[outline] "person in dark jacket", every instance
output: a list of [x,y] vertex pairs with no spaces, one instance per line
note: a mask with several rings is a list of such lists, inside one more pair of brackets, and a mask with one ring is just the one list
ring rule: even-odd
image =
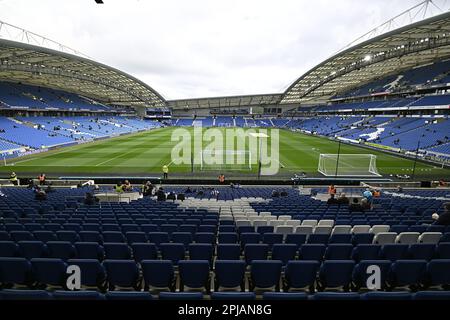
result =
[[433,220],[435,220],[435,225],[439,225],[448,226],[450,225],[450,202],[444,204],[444,209],[445,209],[444,213],[440,215],[436,213],[432,215]]
[[354,198],[352,203],[349,207],[349,211],[351,212],[360,211],[360,212],[364,211],[363,208],[359,202],[357,198]]
[[327,202],[327,205],[337,205],[339,204],[339,200],[335,198],[335,195],[334,194],[330,194],[330,197]]

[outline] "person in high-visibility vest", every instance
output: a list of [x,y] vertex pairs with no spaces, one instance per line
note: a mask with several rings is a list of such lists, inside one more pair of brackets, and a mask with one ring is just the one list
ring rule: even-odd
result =
[[337,191],[334,185],[330,185],[328,188],[328,193],[331,197],[331,195],[336,195]]
[[10,176],[10,182],[15,186],[19,185],[18,184],[18,178],[15,172],[12,172]]
[[166,165],[164,165],[162,169],[163,171],[163,177],[164,179],[168,179],[169,167]]
[[41,185],[45,185],[46,183],[46,177],[44,173],[42,173],[38,176],[39,184]]
[[226,183],[225,182],[225,176],[222,174],[220,174],[218,178],[219,179],[219,183],[222,184]]
[[123,187],[124,186],[120,183],[118,183],[113,187],[117,194],[118,193],[122,193],[124,192]]

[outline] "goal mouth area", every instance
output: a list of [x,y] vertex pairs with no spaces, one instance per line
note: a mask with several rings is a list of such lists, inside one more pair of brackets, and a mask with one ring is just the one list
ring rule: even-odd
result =
[[[194,169],[195,168],[200,171],[251,171],[253,167],[253,160],[251,151],[235,150],[218,150],[211,152],[203,150],[199,155],[200,163],[194,165]],[[205,159],[205,155],[210,156],[214,158],[219,158],[219,162],[212,162]]]
[[369,178],[372,177],[383,177],[378,171],[376,164],[377,157],[372,154],[320,154],[318,168],[319,173],[327,177]]

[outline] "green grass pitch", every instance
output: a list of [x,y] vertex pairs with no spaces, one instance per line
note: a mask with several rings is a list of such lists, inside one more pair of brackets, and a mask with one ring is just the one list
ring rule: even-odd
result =
[[[1,166],[0,170],[5,178],[13,170],[20,176],[30,176],[43,172],[51,177],[68,176],[160,176],[163,164],[170,164],[170,176],[189,176],[190,178],[210,176],[216,176],[215,172],[197,172],[191,173],[191,165],[176,166],[171,164],[171,150],[176,143],[171,141],[171,136],[174,128],[164,128],[151,131],[104,140],[55,150],[39,154],[8,160],[6,166]],[[336,154],[338,147],[337,143],[324,138],[309,136],[280,129],[280,171],[278,177],[288,177],[294,173],[305,172],[311,176],[322,176],[317,172],[319,155],[323,153]],[[385,176],[392,174],[412,174],[413,161],[388,154],[348,145],[341,144],[341,154],[359,154],[370,153],[377,156],[377,165],[379,173]],[[431,165],[417,162],[416,177],[439,178],[449,176],[450,170],[438,168]],[[257,169],[255,164],[251,170],[231,171],[227,177],[255,177]]]

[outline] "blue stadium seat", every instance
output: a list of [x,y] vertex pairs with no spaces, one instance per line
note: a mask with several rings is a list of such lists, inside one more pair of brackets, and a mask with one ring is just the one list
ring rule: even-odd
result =
[[147,236],[145,232],[140,232],[127,232],[125,238],[126,236],[127,242],[128,244],[139,243],[146,243],[148,240]]
[[330,236],[329,244],[351,244],[352,242],[352,238],[353,238],[351,234],[334,234]]
[[262,237],[262,242],[265,244],[269,245],[269,250],[272,250],[273,245],[275,244],[279,244],[283,243],[283,234],[271,233],[264,233]]
[[353,249],[353,245],[349,244],[329,244],[326,250],[324,259],[327,260],[350,260]]
[[113,291],[117,288],[122,288],[133,289],[139,291],[141,286],[141,282],[139,274],[139,269],[137,265],[134,261],[128,260],[106,260],[102,263],[106,271],[108,284],[109,284],[109,290]]
[[364,260],[376,260],[380,258],[380,253],[382,246],[377,244],[361,244],[354,247],[351,258],[355,261],[358,262]]
[[81,241],[84,242],[94,242],[100,244],[104,243],[103,242],[103,238],[101,234],[97,231],[82,231],[78,234],[79,236]]
[[141,226],[141,230],[147,234],[150,233],[155,232],[159,232],[159,226],[155,224],[144,224],[142,225]]
[[105,252],[105,259],[112,260],[130,260],[132,256],[132,253],[130,247],[125,243],[106,243],[106,241],[103,245]]
[[283,283],[284,291],[299,290],[308,290],[313,293],[314,291],[315,282],[320,265],[319,261],[289,261],[286,266],[284,279]]
[[55,300],[73,300],[77,301],[92,300],[105,300],[105,299],[104,295],[96,291],[64,291],[58,290],[52,293],[52,295]]
[[24,258],[10,257],[4,257],[0,259],[0,283],[2,287],[8,287],[14,285],[22,285],[31,286],[33,280],[32,275],[32,268],[31,264],[28,260]]
[[418,244],[414,244],[410,245],[409,251],[409,255],[412,259],[417,260],[426,260],[428,261],[433,259],[436,253],[436,245],[432,244],[425,244],[422,243]]
[[234,244],[238,242],[238,234],[234,232],[219,232],[218,237],[218,243],[221,244]]
[[152,295],[148,292],[138,292],[134,291],[132,292],[128,292],[122,291],[124,292],[117,291],[113,291],[111,292],[107,292],[105,295],[106,300],[110,300],[117,301],[115,300],[121,301],[148,300],[153,300],[153,299]]
[[121,229],[122,233],[125,234],[129,233],[130,232],[139,232],[141,231],[140,227],[136,224],[122,224]]
[[273,233],[274,231],[274,227],[272,226],[261,226],[257,227],[257,232],[262,235],[266,234],[267,233]]
[[180,291],[184,291],[185,289],[189,289],[188,292],[193,290],[210,292],[210,263],[206,260],[190,260],[188,261],[180,261],[179,265],[180,283]]
[[83,227],[83,231],[94,231],[100,233],[101,231],[101,225],[98,223],[84,223],[82,227]]
[[203,294],[199,292],[160,292],[159,297],[160,300],[184,300],[182,301],[189,300],[202,300],[203,298]]
[[375,235],[372,233],[360,233],[358,234],[354,234],[352,240],[352,241],[355,246],[363,244],[372,244]]
[[325,245],[328,244],[328,243],[330,236],[329,234],[311,234],[308,238],[307,243],[310,244],[321,244]]
[[31,232],[27,231],[11,231],[10,234],[11,239],[16,242],[23,241],[34,241],[36,240]]
[[35,300],[39,301],[44,300],[51,300],[53,299],[52,295],[48,292],[44,290],[33,290],[13,289],[5,289],[1,291],[0,292],[0,299],[7,300]]
[[441,287],[441,289],[448,290],[450,287],[450,259],[444,259],[440,260],[433,260],[428,263],[427,268],[427,276],[426,285],[432,287]]
[[254,233],[242,233],[240,234],[240,238],[241,248],[243,249],[249,244],[259,244],[261,235],[258,233],[252,232]]
[[211,294],[211,299],[214,300],[225,300],[229,301],[240,300],[254,300],[256,299],[256,295],[252,292],[215,292]]
[[193,237],[191,233],[185,232],[173,232],[172,235],[171,239],[173,243],[180,243],[184,245],[185,249],[187,249],[190,243],[191,244],[193,241]]
[[50,241],[57,241],[57,239],[56,234],[55,234],[51,231],[47,231],[41,230],[43,231],[34,231],[33,234],[34,238],[38,241],[42,241],[42,242],[46,243]]
[[305,244],[300,247],[299,252],[299,258],[302,260],[311,260],[322,261],[326,250],[326,245],[322,244]]
[[76,241],[75,246],[77,253],[77,258],[80,259],[96,259],[100,261],[104,259],[105,251],[104,253],[104,248],[97,243],[85,242],[77,242]]
[[154,243],[158,248],[162,243],[169,243],[169,234],[166,232],[149,232],[148,234],[148,238],[150,243]]
[[110,231],[112,232],[104,232],[102,233],[103,241],[106,243],[126,243],[125,238],[122,232],[114,232]]
[[186,254],[184,245],[180,243],[162,243],[164,244],[160,244],[160,249],[161,255],[163,260],[171,260],[174,265],[176,266],[180,260],[184,260]]
[[437,248],[437,257],[440,259],[450,259],[450,243],[440,243]]
[[415,293],[413,297],[414,300],[430,300],[434,301],[439,300],[446,300],[446,301],[450,300],[450,291],[421,291],[416,293]]
[[11,239],[8,232],[4,231],[1,231],[0,229],[0,242],[6,241],[10,241]]
[[239,244],[218,244],[217,247],[217,260],[239,260],[241,252]]
[[384,301],[389,300],[401,300],[399,301],[406,300],[411,300],[412,298],[412,294],[408,292],[368,292],[366,293],[361,295],[361,300],[380,300]]
[[394,261],[408,259],[409,247],[409,245],[405,244],[387,244],[383,245],[380,252],[380,256],[382,259]]
[[244,278],[245,274],[246,266],[245,262],[241,260],[217,260],[215,264],[215,291],[229,290],[233,290],[237,291],[239,290],[244,291]]
[[244,250],[244,254],[245,260],[247,264],[248,265],[252,264],[252,261],[257,260],[266,260],[268,256],[269,248],[270,247],[266,244],[247,244]]
[[136,262],[140,262],[144,260],[153,260],[157,258],[158,253],[156,245],[149,243],[134,243],[131,245],[133,253],[133,256]]
[[103,291],[106,287],[106,273],[103,267],[98,260],[94,259],[71,259],[67,261],[68,266],[75,265],[80,268],[82,276],[81,279],[81,286],[88,288],[97,288]]
[[49,241],[51,242],[47,242],[48,252],[48,257],[53,258],[59,258],[63,260],[66,260],[74,258],[76,256],[76,252],[75,248],[70,242],[54,241]]
[[343,300],[345,301],[350,300],[348,301],[360,300],[360,296],[358,293],[348,292],[317,292],[319,293],[315,293],[312,297],[312,300],[316,300],[320,301],[324,300],[327,301],[329,300],[334,301]]
[[194,239],[195,243],[202,244],[211,244],[215,243],[216,236],[215,233],[202,232],[198,232],[194,234]]
[[0,241],[0,257],[15,257],[18,255],[19,249],[18,245],[12,241]]
[[267,292],[263,293],[263,300],[269,300],[273,301],[280,300],[292,300],[297,301],[304,300],[308,300],[308,295],[305,293],[296,293],[276,292]]
[[48,252],[48,248],[47,247],[43,242],[39,241],[20,241],[18,243],[20,255],[28,259],[46,257]]
[[381,289],[386,289],[386,284],[389,274],[392,262],[388,260],[362,260],[354,268],[352,276],[354,286],[358,291],[362,288],[366,288],[368,279],[373,273],[368,274],[367,271],[370,266],[378,266],[380,269],[380,281]]
[[66,272],[67,270],[67,265],[62,259],[48,258],[32,258],[31,263],[34,277],[39,287],[45,288],[46,286],[57,287],[63,288],[66,284],[66,280],[67,276]]
[[174,269],[172,261],[168,260],[142,260],[141,264],[145,286],[146,290],[162,290],[175,291],[175,282]]
[[[76,233],[79,231],[68,230],[64,230],[63,226],[59,224],[55,223],[46,223],[43,225],[44,229],[44,230],[51,231],[57,233],[60,231],[72,231]],[[62,241],[64,241],[63,239]]]
[[286,236],[285,243],[288,244],[295,244],[299,247],[306,243],[307,239],[307,235],[299,234],[289,234]]
[[212,269],[214,248],[212,244],[194,243],[196,244],[190,244],[188,249],[189,251],[189,256],[190,260],[205,260],[209,262],[211,268]]
[[391,268],[391,272],[388,281],[389,285],[392,289],[405,287],[409,287],[414,289],[418,287],[424,280],[427,264],[427,260],[399,260],[394,262]]
[[342,260],[338,261],[328,260],[323,263],[320,269],[319,274],[318,288],[322,291],[329,288],[341,288],[345,291],[348,291],[351,283],[352,278],[352,274],[355,264],[354,260]]
[[59,241],[69,242],[73,244],[79,241],[80,239],[78,235],[75,231],[71,231],[61,230],[60,231],[56,231],[56,234]]
[[273,260],[268,261],[262,260],[253,260],[251,264],[249,286],[251,291],[279,291],[279,286],[281,274],[282,266],[282,262]]
[[272,248],[272,260],[277,260],[282,261],[283,265],[285,265],[290,261],[295,259],[297,252],[298,249],[297,245],[293,244],[274,244]]

